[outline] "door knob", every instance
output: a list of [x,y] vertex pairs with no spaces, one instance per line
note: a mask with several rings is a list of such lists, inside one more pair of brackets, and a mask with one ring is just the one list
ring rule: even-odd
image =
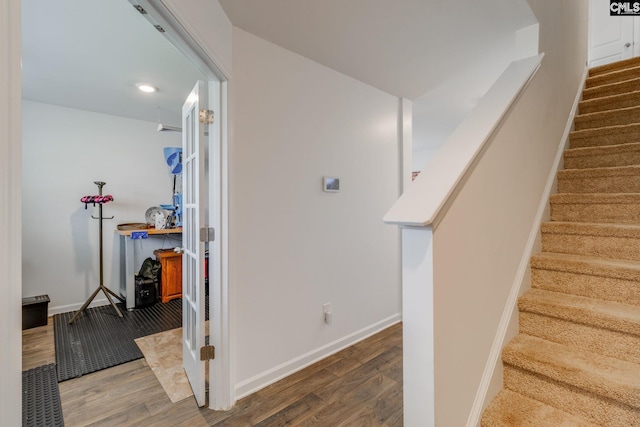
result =
[[632,45],[630,44],[632,43],[629,42],[625,43],[624,47],[627,48],[628,48]]

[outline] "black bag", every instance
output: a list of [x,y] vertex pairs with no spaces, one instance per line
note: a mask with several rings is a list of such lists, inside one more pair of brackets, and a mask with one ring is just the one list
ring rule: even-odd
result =
[[160,262],[157,261],[150,258],[145,259],[139,272],[135,277],[135,307],[138,308],[145,307],[154,304],[158,298],[158,285],[161,266]]

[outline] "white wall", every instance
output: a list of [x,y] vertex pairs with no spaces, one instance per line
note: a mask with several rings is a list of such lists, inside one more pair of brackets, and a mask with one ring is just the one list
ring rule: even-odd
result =
[[[114,232],[118,223],[145,222],[144,214],[148,207],[171,202],[173,179],[163,158],[163,146],[182,146],[179,132],[156,132],[157,123],[147,122],[45,104],[23,101],[23,186],[22,190],[23,210],[23,296],[47,294],[51,297],[50,313],[70,311],[78,308],[98,285],[99,269],[98,221],[89,217],[98,214],[98,208],[91,205],[86,209],[80,198],[85,195],[99,194],[94,181],[106,181],[103,193],[113,195],[114,201],[103,206],[103,215],[116,218],[104,221],[104,262],[105,284],[116,292],[119,288],[120,272],[120,243]],[[141,254],[151,255],[154,248],[177,246],[177,242],[164,241],[160,238],[136,241]],[[143,260],[143,255],[135,261],[138,269]],[[101,292],[96,300],[107,301]]]
[[0,419],[4,426],[21,426],[21,392],[21,347],[21,248],[20,223],[21,219],[20,192],[20,127],[20,89],[21,85],[20,62],[20,43],[21,39],[20,22],[20,12],[21,2],[17,0],[0,0],[0,69],[0,288],[3,294],[0,304],[0,378]]
[[540,23],[540,49],[545,55],[540,69],[493,137],[474,169],[467,175],[464,183],[434,231],[433,244],[434,276],[436,425],[465,425],[501,319],[508,296],[514,286],[520,286],[516,279],[522,259],[527,260],[525,250],[534,221],[550,173],[585,69],[587,40],[587,3],[582,0],[556,2],[529,0],[530,4]]
[[[400,174],[397,135],[398,99],[240,30],[233,28],[234,72],[232,95],[233,138],[230,147],[230,285],[234,293],[237,392],[241,396],[400,319],[399,245],[398,230],[383,225],[382,218],[386,210],[398,196]],[[341,192],[325,193],[321,188],[323,174],[341,178]],[[332,303],[333,324],[323,324],[323,303]]]
[[524,1],[530,16],[531,24],[511,33],[506,34],[492,46],[485,46],[485,54],[482,62],[468,64],[444,83],[422,95],[414,101],[413,118],[413,149],[414,156],[413,171],[421,171],[453,132],[468,115],[509,64],[512,61],[538,55],[538,25],[532,12]]

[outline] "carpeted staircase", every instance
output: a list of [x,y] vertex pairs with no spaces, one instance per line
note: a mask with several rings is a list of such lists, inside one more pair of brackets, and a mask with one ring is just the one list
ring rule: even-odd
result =
[[542,252],[531,258],[532,288],[519,299],[519,334],[503,349],[504,387],[484,412],[481,423],[482,427],[513,426],[640,426],[640,57],[591,69],[570,137],[570,148],[564,154],[564,170],[557,172],[558,193],[550,197],[551,221],[541,226]]

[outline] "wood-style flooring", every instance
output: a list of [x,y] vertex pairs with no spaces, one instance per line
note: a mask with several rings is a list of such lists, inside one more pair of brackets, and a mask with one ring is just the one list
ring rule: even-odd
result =
[[[231,411],[214,411],[204,408],[198,408],[193,397],[172,403],[144,359],[139,360],[59,383],[65,425],[69,427],[80,426],[231,426],[235,427],[254,426],[402,426],[402,325],[398,324],[259,391],[237,402]],[[48,325],[23,331],[23,370],[55,362],[53,327],[51,318]]]

